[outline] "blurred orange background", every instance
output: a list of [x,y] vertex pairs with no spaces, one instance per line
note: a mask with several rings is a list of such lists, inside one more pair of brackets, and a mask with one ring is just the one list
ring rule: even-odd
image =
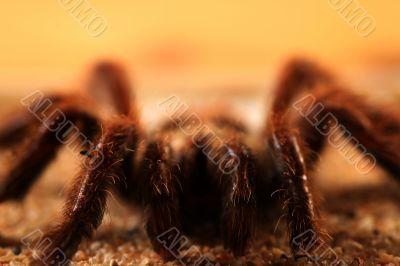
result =
[[248,84],[256,86],[265,85],[284,60],[293,55],[308,55],[338,69],[355,68],[369,66],[391,68],[400,66],[400,35],[399,22],[400,0],[377,1],[371,0],[357,0],[367,13],[376,20],[376,29],[367,37],[360,36],[332,6],[329,0],[289,1],[241,1],[233,0],[209,1],[182,1],[178,0],[162,1],[116,1],[94,0],[86,1],[92,6],[107,20],[108,26],[101,36],[92,37],[76,19],[62,5],[72,0],[50,1],[35,1],[21,0],[4,2],[0,10],[1,47],[0,52],[0,89],[2,94],[26,93],[38,88],[70,86],[92,62],[102,58],[116,58],[123,61],[135,76],[135,83],[142,88],[204,87],[216,84]]

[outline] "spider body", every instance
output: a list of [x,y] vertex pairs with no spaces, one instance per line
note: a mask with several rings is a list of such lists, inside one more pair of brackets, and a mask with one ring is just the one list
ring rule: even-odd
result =
[[[215,119],[206,117],[202,120],[206,126],[206,130],[201,129],[193,135],[186,135],[178,126],[170,124],[162,128],[161,132],[148,144],[141,169],[144,169],[145,173],[140,175],[145,184],[141,187],[149,189],[143,197],[146,201],[148,219],[147,231],[151,239],[155,239],[159,234],[173,227],[179,228],[188,236],[192,235],[195,229],[204,224],[213,225],[215,230],[224,234],[227,240],[225,244],[239,254],[243,254],[245,246],[251,237],[255,222],[255,161],[251,152],[245,143],[245,133],[237,129],[234,123],[221,123]],[[239,241],[239,236],[231,234],[230,227],[234,228],[243,235],[244,242]],[[157,247],[161,244],[153,241],[153,246]],[[234,121],[229,118],[223,117],[227,121]],[[160,207],[159,202],[165,202]],[[173,221],[168,225],[167,220]],[[159,155],[151,159],[154,154]],[[166,219],[161,217],[172,217]],[[157,157],[162,159],[157,161]]]
[[[98,95],[106,95],[114,113],[119,114],[106,120],[76,100],[60,95],[54,96],[55,107],[59,108],[65,116],[63,120],[73,121],[77,128],[95,142],[93,146],[83,149],[83,166],[68,192],[61,219],[48,229],[44,237],[51,240],[51,248],[41,249],[34,263],[39,264],[65,264],[74,254],[83,238],[88,238],[101,223],[105,209],[108,189],[112,189],[127,201],[139,203],[145,210],[145,228],[155,250],[165,259],[172,259],[171,250],[167,248],[172,243],[161,243],[157,237],[174,227],[191,236],[200,224],[211,224],[222,237],[226,247],[237,256],[244,254],[251,243],[257,221],[268,209],[273,192],[281,192],[280,202],[285,210],[289,238],[293,254],[298,254],[312,242],[324,240],[324,232],[320,225],[317,205],[313,198],[309,182],[317,160],[328,138],[327,132],[341,125],[354,137],[356,149],[363,151],[364,147],[381,167],[394,177],[399,178],[400,142],[400,126],[399,117],[384,108],[375,108],[335,83],[331,75],[313,63],[301,60],[294,60],[285,67],[277,87],[271,109],[267,117],[263,131],[256,135],[244,124],[228,114],[207,114],[198,119],[176,112],[172,120],[159,126],[156,131],[146,134],[135,107],[131,104],[129,83],[121,68],[112,64],[101,64],[96,68],[90,88]],[[4,177],[0,191],[0,202],[22,198],[54,157],[62,142],[70,138],[71,126],[63,128],[61,142],[51,127],[59,124],[60,117],[50,115],[43,125],[31,117],[30,113],[22,111],[3,123],[0,132],[0,143],[2,148],[18,145],[22,138],[32,135],[19,151],[15,160]],[[293,104],[303,92],[309,93],[315,101],[300,102],[297,114],[293,109]],[[317,237],[313,240],[303,233],[311,230]],[[193,131],[193,124],[200,122],[204,125]],[[36,110],[50,114],[53,109],[41,110],[40,106]],[[310,119],[318,120],[319,124],[311,124]],[[55,254],[49,252],[56,249],[62,253]],[[179,242],[173,248],[179,251]],[[298,112],[307,113],[303,117]]]

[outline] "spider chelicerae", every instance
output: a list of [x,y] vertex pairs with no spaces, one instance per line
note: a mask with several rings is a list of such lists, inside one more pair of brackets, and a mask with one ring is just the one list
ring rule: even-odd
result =
[[[195,116],[179,111],[179,106],[170,103],[169,107],[175,110],[172,120],[161,124],[153,132],[147,132],[140,120],[126,73],[117,63],[104,62],[94,67],[88,93],[80,95],[48,95],[52,106],[36,99],[30,101],[30,109],[34,114],[24,109],[3,120],[0,130],[0,148],[15,149],[15,158],[8,167],[0,186],[0,202],[22,199],[44,170],[54,159],[63,142],[69,141],[76,132],[87,137],[82,144],[83,166],[69,190],[59,221],[48,228],[43,237],[51,240],[51,247],[46,246],[34,262],[38,264],[65,264],[74,254],[83,238],[89,238],[102,222],[107,200],[107,191],[111,189],[129,203],[139,204],[145,211],[145,228],[155,251],[166,260],[174,259],[169,248],[175,239],[167,239],[162,244],[157,237],[174,227],[190,236],[196,226],[206,223],[216,224],[226,247],[236,256],[243,255],[251,243],[257,222],[275,200],[270,196],[277,191],[279,203],[284,207],[290,244],[294,256],[302,252],[312,239],[303,232],[313,231],[313,241],[324,241],[326,232],[322,229],[317,207],[311,191],[309,178],[318,162],[317,158],[327,143],[328,133],[340,124],[345,131],[351,133],[354,146],[394,177],[400,178],[400,118],[384,106],[376,107],[342,87],[330,73],[311,61],[296,59],[286,64],[278,81],[273,100],[261,134],[254,134],[244,122],[226,112],[213,110]],[[97,112],[106,99],[112,108],[113,116]],[[312,96],[313,101],[298,101],[304,93]],[[180,243],[174,243],[173,250],[178,251]],[[49,253],[57,249],[63,254]],[[37,116],[47,117],[42,122]],[[292,108],[295,101],[298,108]]]

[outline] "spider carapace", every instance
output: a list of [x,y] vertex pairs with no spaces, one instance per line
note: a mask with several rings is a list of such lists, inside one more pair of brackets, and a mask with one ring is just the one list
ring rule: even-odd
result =
[[[278,199],[284,210],[291,249],[295,256],[311,241],[305,232],[312,230],[320,239],[324,239],[325,232],[321,228],[317,205],[314,201],[309,182],[319,156],[327,141],[326,133],[339,123],[357,142],[355,146],[370,157],[393,177],[400,178],[400,118],[383,106],[372,105],[344,88],[324,69],[310,61],[297,59],[290,61],[284,68],[278,81],[273,100],[261,133],[256,135],[239,119],[227,113],[208,111],[194,116],[187,112],[174,112],[170,120],[162,124],[153,132],[147,132],[138,114],[126,73],[118,64],[107,62],[95,65],[87,96],[47,95],[53,105],[48,106],[33,100],[35,115],[25,109],[4,120],[0,128],[0,147],[17,149],[16,159],[9,165],[0,185],[0,202],[23,198],[47,166],[52,162],[61,146],[70,139],[70,133],[76,131],[87,137],[82,145],[88,148],[81,150],[83,167],[68,191],[61,218],[46,231],[43,237],[50,239],[52,248],[47,247],[39,253],[41,257],[35,260],[36,264],[56,263],[59,259],[71,258],[77,250],[82,239],[90,237],[101,223],[106,206],[107,192],[110,188],[128,202],[141,204],[145,212],[144,224],[154,250],[167,260],[173,259],[169,248],[171,239],[160,242],[159,236],[174,227],[189,235],[198,224],[210,222],[218,228],[226,248],[232,251],[235,256],[243,255],[251,243],[255,227],[262,213],[269,212],[268,203],[272,202],[271,193],[276,192],[282,196]],[[115,114],[106,116],[96,111],[105,104],[105,98]],[[312,101],[298,102],[302,95],[309,95]],[[172,101],[167,107],[179,109]],[[60,129],[60,120],[69,122]],[[56,249],[64,254],[49,253]],[[179,243],[175,243],[174,249],[179,250]],[[310,119],[320,122],[310,124]],[[41,120],[38,113],[47,118]],[[299,109],[294,111],[293,102]],[[87,145],[92,141],[94,146]]]

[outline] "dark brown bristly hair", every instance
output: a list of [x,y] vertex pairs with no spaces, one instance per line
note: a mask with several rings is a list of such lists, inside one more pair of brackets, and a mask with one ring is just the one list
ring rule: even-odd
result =
[[253,156],[248,148],[238,139],[233,139],[226,144],[237,157],[239,162],[237,169],[228,173],[220,172],[215,174],[222,176],[221,181],[223,197],[223,204],[222,227],[225,247],[231,250],[236,256],[240,256],[244,255],[254,235],[256,220],[255,181],[255,162]]
[[[216,209],[221,212],[218,216],[220,219],[220,226],[225,247],[231,251],[236,256],[240,256],[244,255],[251,242],[254,235],[256,222],[255,168],[255,160],[251,150],[245,143],[244,137],[247,132],[246,126],[238,120],[222,112],[209,116],[205,115],[204,119],[214,128],[219,132],[217,139],[222,141],[210,140],[206,149],[202,149],[193,144],[192,159],[192,167],[201,169],[198,182],[205,182],[206,178],[211,180],[211,186],[217,186],[217,192],[220,196],[215,199],[221,207]],[[199,136],[199,139],[194,138],[196,143],[203,138]],[[212,197],[210,191],[206,197]],[[194,177],[188,176],[189,179]],[[203,134],[207,134],[206,130]]]
[[[297,257],[298,253],[310,246],[313,248],[318,247],[318,242],[324,241],[326,236],[319,223],[319,213],[315,202],[311,192],[309,167],[311,168],[305,158],[310,154],[303,140],[289,121],[288,116],[288,112],[291,108],[291,104],[299,95],[304,90],[311,92],[320,83],[327,84],[332,82],[331,75],[318,66],[309,61],[296,59],[288,63],[283,70],[275,92],[275,97],[272,104],[271,114],[267,117],[267,121],[265,131],[265,136],[268,141],[270,149],[277,173],[282,181],[283,196],[282,203],[285,210],[290,243],[292,252]],[[306,233],[311,231],[311,235]],[[318,241],[312,245],[315,240]]]
[[[329,73],[312,63],[295,60],[287,65],[278,84],[271,114],[268,118],[266,132],[277,168],[284,181],[284,204],[287,214],[289,237],[292,251],[295,255],[300,251],[319,247],[318,242],[326,242],[326,233],[320,228],[318,210],[310,191],[309,180],[310,172],[315,166],[317,161],[314,155],[319,155],[326,143],[326,134],[320,133],[328,131],[337,123],[350,133],[355,140],[354,144],[362,152],[370,152],[382,167],[395,177],[399,178],[400,168],[398,161],[400,160],[399,145],[400,121],[399,117],[390,113],[384,108],[379,109],[367,104],[366,100],[342,88],[336,84]],[[291,104],[304,90],[308,91],[313,103],[305,105],[300,116],[299,110],[293,124],[288,117]],[[309,121],[313,120],[321,121],[316,127]],[[312,109],[318,105],[323,108]],[[323,119],[330,115],[331,119]],[[299,132],[295,129],[299,126]]]
[[314,199],[311,193],[311,188],[309,182],[309,176],[303,154],[306,154],[305,148],[300,139],[294,132],[280,125],[281,126],[271,128],[269,138],[270,148],[273,154],[277,170],[281,176],[283,184],[283,206],[286,211],[286,217],[291,248],[294,255],[297,256],[300,251],[309,250],[309,245],[312,248],[318,247],[318,244],[324,241],[326,237],[319,224],[319,218]]
[[165,240],[163,243],[157,238],[172,228],[180,229],[179,196],[181,189],[179,178],[180,172],[177,163],[173,161],[173,151],[164,139],[161,133],[161,137],[157,138],[154,142],[150,142],[147,146],[143,161],[141,180],[142,186],[144,190],[143,197],[146,210],[146,230],[155,251],[159,253],[164,259],[169,260],[173,259],[171,250],[168,248],[173,248],[172,252],[177,252],[180,246],[179,243],[173,244],[174,239]]
[[[67,201],[63,208],[63,213],[61,221],[49,229],[42,239],[51,239],[51,246],[38,252],[40,257],[34,262],[45,264],[60,260],[60,252],[66,257],[61,256],[62,259],[69,258],[75,253],[82,238],[90,237],[95,229],[100,225],[105,210],[107,193],[108,189],[122,178],[121,173],[121,166],[125,155],[127,151],[126,146],[135,130],[135,121],[126,117],[113,118],[113,121],[106,126],[104,133],[97,144],[96,149],[92,150],[86,161],[81,172],[77,177],[67,195]],[[52,254],[53,250],[60,251]]]

